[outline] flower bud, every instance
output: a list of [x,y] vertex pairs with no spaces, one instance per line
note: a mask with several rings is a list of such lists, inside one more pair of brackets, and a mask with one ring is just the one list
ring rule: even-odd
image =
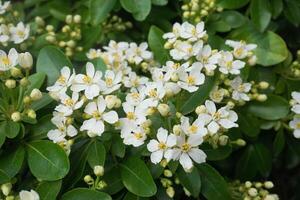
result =
[[12,112],[11,117],[12,121],[17,122],[21,120],[21,113],[17,111],[13,113]]
[[153,107],[149,107],[151,108],[148,108],[146,112],[148,116],[149,115],[153,115],[155,113],[156,109]]
[[164,176],[167,177],[172,177],[173,174],[172,174],[171,170],[166,169],[165,171],[164,169]]
[[115,106],[113,107],[117,108],[121,107],[122,102],[121,101],[118,97],[115,102]]
[[198,114],[199,115],[206,112],[206,107],[203,105],[201,105],[197,107],[195,111],[197,115]]
[[267,95],[263,94],[259,94],[256,99],[261,102],[268,100],[267,99]]
[[173,128],[173,133],[176,135],[180,135],[182,131],[182,130],[180,125],[174,125]]
[[11,191],[12,187],[12,184],[10,183],[6,183],[2,185],[1,184],[1,189],[2,193],[6,196],[8,196]]
[[222,146],[226,146],[228,142],[229,137],[226,135],[222,135],[217,139],[219,140],[219,144]]
[[33,119],[36,119],[36,114],[34,110],[33,109],[29,109],[31,110],[28,110],[27,116]]
[[10,89],[12,89],[16,87],[16,81],[12,79],[9,79],[5,81],[5,86]]
[[23,88],[24,87],[28,86],[30,82],[29,81],[26,77],[25,77],[20,80],[20,84]]
[[10,71],[11,75],[15,78],[22,77],[23,76],[22,71],[18,68],[14,67],[10,69]]
[[92,185],[94,183],[94,179],[89,175],[87,175],[84,177],[84,181],[89,185]]
[[269,181],[265,181],[267,182],[264,182],[264,186],[265,188],[270,189],[274,187],[274,186],[273,182]]
[[240,146],[245,146],[246,144],[245,140],[241,139],[237,139],[236,142],[237,145]]
[[26,105],[29,105],[31,102],[31,98],[29,96],[25,96],[23,99],[23,103]]
[[72,15],[67,15],[65,21],[67,24],[71,24],[72,22]]
[[107,185],[105,181],[101,180],[102,181],[99,181],[96,187],[98,188],[96,189],[100,189],[100,190],[106,187]]
[[104,174],[104,170],[103,166],[97,165],[94,167],[94,174],[97,176],[103,176]]
[[256,188],[251,188],[248,190],[248,194],[252,197],[256,197],[258,194],[258,192]]
[[169,114],[170,110],[170,108],[168,104],[159,104],[157,108],[159,112],[162,116],[167,116]]
[[174,188],[170,186],[170,188],[169,186],[166,190],[166,194],[171,198],[173,198],[175,194],[175,192]]
[[269,87],[269,83],[265,81],[263,81],[259,83],[260,90],[261,89],[267,89]]
[[32,90],[30,94],[31,99],[34,101],[40,100],[42,97],[43,96],[41,91],[38,89],[36,88]]
[[105,98],[105,100],[107,108],[112,109],[115,105],[117,97],[114,95],[107,95]]
[[249,181],[247,181],[246,180],[245,185],[246,188],[250,188],[252,185],[253,184]]
[[45,24],[44,20],[39,16],[37,16],[36,18],[35,16],[35,21],[38,26],[44,26]]
[[74,22],[76,23],[80,23],[81,19],[81,16],[79,15],[75,15],[73,18]]
[[257,61],[257,57],[255,55],[251,56],[248,60],[248,64],[251,66],[254,66],[255,65]]
[[54,30],[54,26],[50,25],[48,25],[47,24],[46,29],[48,32],[52,32]]
[[8,196],[4,199],[7,200],[14,200],[16,198],[12,195]]

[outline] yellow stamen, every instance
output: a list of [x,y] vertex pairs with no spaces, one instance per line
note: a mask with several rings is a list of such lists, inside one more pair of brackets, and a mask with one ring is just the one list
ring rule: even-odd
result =
[[186,143],[185,143],[181,146],[181,150],[184,152],[188,152],[190,150],[191,146],[190,144]]

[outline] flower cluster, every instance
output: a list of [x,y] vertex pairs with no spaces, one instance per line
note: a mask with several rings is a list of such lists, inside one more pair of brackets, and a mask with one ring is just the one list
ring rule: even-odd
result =
[[291,101],[292,107],[291,109],[294,114],[295,114],[292,121],[290,121],[289,126],[294,130],[293,133],[294,137],[299,138],[300,138],[300,92],[298,92],[294,91],[293,93],[292,91],[292,97],[293,99]]
[[239,182],[241,181],[235,181],[230,184],[230,186],[233,191],[233,195],[234,199],[253,200],[259,199],[264,200],[279,200],[279,198],[277,194],[273,194],[268,190],[271,190],[274,186],[273,182],[269,181],[261,182],[253,182],[247,181],[244,183]]
[[13,24],[7,24],[9,25],[3,24],[1,24],[0,29],[0,43],[5,46],[9,45],[8,44],[8,42],[12,42],[15,44],[19,44],[23,42],[28,39],[30,31],[30,27],[29,25],[25,25],[23,22],[19,22],[15,27]]
[[[77,74],[65,66],[61,71],[61,75],[53,86],[47,88],[52,96],[61,103],[56,107],[52,121],[58,128],[48,132],[48,137],[53,141],[61,144],[68,149],[72,143],[72,139],[68,141],[68,138],[74,138],[79,132],[85,132],[89,137],[101,136],[105,131],[113,129],[120,132],[120,136],[123,140],[124,144],[138,147],[146,144],[147,148],[151,154],[150,159],[155,164],[172,160],[178,161],[188,172],[193,166],[193,161],[197,163],[205,162],[207,156],[200,148],[205,139],[215,135],[221,135],[229,129],[237,126],[237,115],[232,109],[232,105],[226,105],[218,109],[213,101],[207,100],[204,105],[197,107],[196,112],[198,116],[191,123],[189,116],[184,116],[173,109],[172,98],[181,92],[193,93],[205,82],[206,76],[211,76],[215,74],[217,69],[225,76],[236,77],[229,82],[232,87],[232,98],[238,100],[250,100],[246,93],[251,89],[250,83],[243,83],[238,75],[246,63],[240,59],[248,58],[251,51],[256,45],[247,45],[243,42],[227,41],[229,45],[233,46],[234,51],[222,51],[212,50],[210,46],[205,43],[206,33],[203,22],[194,26],[186,22],[180,25],[176,23],[173,28],[173,32],[164,34],[164,38],[168,40],[166,44],[170,50],[170,54],[173,59],[168,61],[162,66],[153,61],[153,54],[149,51],[147,43],[140,44],[110,41],[108,46],[103,47],[104,51],[92,49],[87,53],[87,57],[92,60],[100,57],[106,65],[107,70],[97,71],[92,63],[86,63],[86,74]],[[175,123],[165,124],[157,128],[153,126],[153,117],[176,117]],[[151,65],[145,76],[136,74],[142,65]],[[222,144],[226,145],[225,139],[224,138]]]
[[24,190],[22,190],[18,193],[20,194],[13,194],[12,187],[13,187],[12,183],[6,183],[1,185],[1,191],[4,196],[5,196],[5,200],[12,200],[16,199],[25,200],[40,200],[39,194],[34,190],[31,189],[30,191]]

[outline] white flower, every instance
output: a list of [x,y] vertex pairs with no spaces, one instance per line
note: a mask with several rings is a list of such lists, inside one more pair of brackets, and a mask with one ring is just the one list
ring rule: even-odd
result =
[[146,87],[140,90],[144,90],[146,95],[153,101],[153,104],[157,105],[160,99],[161,101],[165,95],[165,90],[162,83],[160,82],[148,82],[146,85]]
[[10,5],[10,1],[5,1],[2,5],[2,1],[0,1],[0,15],[4,14]]
[[1,43],[5,43],[9,41],[10,38],[9,33],[10,35],[9,30],[9,29],[7,25],[3,24],[1,24],[0,27],[0,41]]
[[89,50],[86,54],[87,58],[91,60],[93,60],[93,59],[101,57],[101,53],[102,53],[100,49],[93,49],[93,48]]
[[184,70],[181,70],[179,73],[179,80],[178,84],[181,88],[186,90],[190,92],[195,92],[198,88],[198,86],[203,84],[205,80],[205,76],[202,72],[201,74],[202,64],[199,62],[194,62],[192,66]]
[[296,117],[294,117],[292,121],[289,122],[289,126],[293,129],[294,129],[293,134],[295,138],[300,138],[300,118]]
[[57,80],[53,86],[47,87],[47,90],[51,92],[52,94],[56,94],[57,98],[58,97],[62,94],[66,92],[68,88],[72,83],[74,79],[75,75],[74,69],[72,74],[71,75],[71,71],[69,67],[65,66],[60,70],[61,75],[60,76]]
[[293,100],[297,103],[294,105],[293,106],[291,110],[295,113],[298,114],[300,114],[300,92],[298,92],[294,91],[293,93],[292,91],[292,95],[291,93]]
[[218,86],[215,86],[210,93],[209,96],[211,100],[217,103],[220,103],[223,99],[226,94],[226,90],[222,88],[218,88]]
[[243,59],[247,57],[249,52],[255,49],[258,46],[255,44],[247,44],[243,41],[240,41],[226,40],[225,44],[226,44],[231,47],[234,48],[233,53],[234,57],[238,59]]
[[105,112],[106,108],[106,103],[103,97],[99,96],[97,100],[97,102],[92,102],[88,103],[84,110],[84,112],[92,117],[91,119],[85,120],[80,128],[80,132],[86,130],[88,135],[91,137],[98,136],[96,135],[101,136],[105,129],[104,122],[104,121],[110,124],[115,124],[118,120],[118,114],[114,111]]
[[101,80],[102,74],[102,72],[100,71],[95,71],[94,65],[92,63],[88,62],[86,65],[86,75],[80,74],[76,75],[74,79],[74,82],[71,87],[71,90],[75,92],[79,92],[84,90],[84,92],[85,96],[89,99],[93,99],[93,98],[98,96],[100,92],[100,86],[101,84],[103,88],[103,81]]
[[121,86],[120,81],[121,83],[122,77],[122,72],[120,71],[116,72],[116,73],[110,70],[106,70],[104,77],[104,81],[105,85],[104,84],[103,94],[109,94],[119,89]]
[[[128,145],[132,145],[135,147],[137,147],[143,145],[147,137],[145,131],[142,127],[138,125],[134,122],[130,121],[126,121],[126,122],[127,123],[122,125],[121,134],[121,138],[123,138],[123,140],[124,144]],[[124,121],[123,122],[124,124]]]
[[205,103],[206,110],[207,112],[206,113],[202,113],[198,115],[198,119],[204,121],[207,126],[208,131],[213,134],[217,133],[220,128],[222,127],[226,129],[229,129],[234,127],[238,127],[238,124],[234,123],[236,122],[238,118],[237,114],[226,106],[223,107],[218,110],[217,110],[215,105],[214,102],[210,101],[211,100],[206,100]]
[[152,54],[151,52],[147,50],[148,46],[149,45],[145,42],[142,42],[138,47],[136,43],[131,43],[129,44],[129,48],[126,53],[127,58],[129,62],[137,64],[140,64],[143,60],[147,60],[151,59],[153,55]]
[[181,41],[179,40],[175,42],[174,45],[173,49],[171,49],[170,54],[174,60],[187,60],[193,56],[197,55],[202,48],[203,46],[203,41],[198,41],[197,43],[193,44],[190,43],[186,41]]
[[147,77],[139,76],[134,72],[130,72],[127,76],[124,76],[123,81],[124,86],[128,88],[133,88],[131,87],[137,88],[142,85],[146,84],[148,82],[148,78]]
[[128,94],[126,96],[126,102],[129,102],[131,105],[136,106],[140,104],[145,98],[145,92],[142,90],[139,91],[138,89],[134,88],[132,88]]
[[129,44],[126,42],[119,42],[117,43],[116,41],[112,40],[111,39],[108,45],[109,46],[104,46],[103,49],[104,49],[108,52],[113,53],[119,53],[123,54],[123,52],[127,50],[129,48]]
[[185,38],[183,39],[188,39],[188,40],[193,42],[198,40],[204,37],[206,33],[206,31],[204,29],[204,22],[201,22],[196,25],[196,27],[193,25],[187,22],[184,22],[181,26],[180,37]]
[[181,128],[186,135],[190,135],[197,134],[201,135],[202,137],[206,135],[207,133],[207,129],[204,127],[205,125],[204,121],[203,121],[200,119],[199,118],[195,120],[191,125],[188,117],[182,116],[181,119]]
[[18,54],[16,50],[13,48],[11,48],[8,54],[8,55],[2,50],[0,50],[0,71],[6,71],[17,65],[18,58]]
[[199,52],[196,57],[197,60],[200,61],[207,72],[211,72],[215,70],[217,66],[218,61],[220,58],[220,54],[212,51],[210,46],[209,45],[205,45]]
[[178,23],[176,23],[173,25],[172,32],[165,33],[163,36],[163,38],[168,40],[168,42],[173,43],[177,40],[178,37],[180,37],[180,34],[182,29],[180,24]]
[[231,87],[233,88],[232,97],[233,99],[238,101],[242,100],[245,101],[249,101],[250,99],[248,95],[246,94],[250,91],[251,87],[251,83],[243,83],[241,78],[238,75],[236,78],[231,81]]
[[69,125],[66,123],[67,119],[59,114],[60,113],[54,113],[54,117],[51,120],[51,121],[57,128],[58,129],[50,130],[47,134],[48,138],[54,142],[56,143],[64,141],[66,136],[72,137],[76,136],[78,132],[76,128],[72,125]]
[[19,22],[16,27],[10,27],[11,40],[16,44],[19,44],[26,40],[29,37],[30,27],[31,26],[27,25],[25,26],[23,22]]
[[40,199],[39,195],[36,191],[32,190],[29,191],[23,190],[19,193],[20,200],[38,200]]
[[60,100],[62,104],[58,105],[55,109],[57,111],[61,113],[65,116],[69,116],[74,113],[73,112],[73,111],[78,109],[83,105],[84,101],[82,98],[80,101],[79,97],[79,93],[75,92],[73,92],[72,95],[72,97],[70,97],[66,94],[62,94],[60,97]]
[[168,131],[167,130],[163,128],[159,128],[157,132],[157,140],[153,139],[147,144],[147,149],[151,152],[151,156],[150,157],[152,163],[156,164],[158,163],[164,158],[168,161],[170,161],[172,157],[172,152],[173,152],[171,148],[175,145],[176,145],[176,136],[173,134],[168,135]]
[[245,63],[239,60],[233,60],[233,56],[232,53],[228,52],[221,52],[221,56],[219,60],[218,61],[219,67],[220,65],[219,71],[223,73],[224,74],[233,74],[235,75],[240,74],[240,69],[242,69],[245,65]]
[[145,101],[141,102],[138,106],[135,106],[131,104],[128,102],[124,102],[122,105],[123,109],[126,114],[126,119],[135,121],[138,124],[140,124],[146,121],[146,112],[148,107],[147,102],[147,101],[143,100]]
[[195,134],[188,136],[182,134],[179,136],[177,136],[177,147],[174,148],[173,153],[173,159],[175,160],[179,160],[180,163],[185,170],[188,171],[193,167],[193,160],[197,163],[202,163],[206,161],[206,155],[203,151],[198,148],[199,145],[202,144],[203,140],[202,136],[199,134]]

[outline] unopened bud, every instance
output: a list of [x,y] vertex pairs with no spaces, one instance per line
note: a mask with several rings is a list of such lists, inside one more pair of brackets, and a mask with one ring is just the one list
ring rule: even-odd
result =
[[263,94],[259,94],[256,99],[261,102],[268,100],[267,99],[267,95]]
[[35,21],[38,26],[44,26],[45,24],[44,20],[39,16],[37,16],[36,18],[35,16]]
[[12,68],[11,68],[10,72],[12,76],[16,78],[21,77],[23,76],[22,71],[18,68],[14,67]]
[[19,112],[15,112],[11,114],[11,117],[12,121],[17,122],[21,120],[21,113]]
[[67,24],[71,24],[72,22],[72,15],[67,15],[65,20]]
[[256,197],[258,194],[258,192],[256,188],[251,188],[248,190],[248,194],[252,197]]
[[197,107],[195,111],[197,115],[198,114],[199,115],[206,112],[206,107],[203,105],[201,105]]
[[247,181],[246,180],[245,185],[246,188],[250,188],[252,185],[253,184],[249,181]]
[[269,87],[269,83],[264,81],[260,82],[259,85],[260,89],[267,89]]
[[12,187],[12,184],[11,183],[8,183],[1,185],[1,189],[2,193],[6,196],[8,196],[11,191]]
[[246,144],[245,140],[241,139],[237,139],[236,142],[237,145],[240,146],[245,146]]
[[164,176],[167,177],[172,177],[173,174],[172,174],[171,170],[166,169],[165,171],[164,169]]
[[26,105],[29,105],[31,102],[31,98],[29,96],[25,96],[23,99],[23,103]]
[[16,81],[12,79],[9,79],[5,81],[5,86],[10,89],[12,89],[16,87]]
[[174,188],[170,186],[170,188],[169,186],[166,190],[166,194],[171,198],[173,198],[175,194],[175,192]]
[[170,108],[168,104],[159,104],[157,108],[159,112],[162,116],[167,116],[169,114],[170,110]]
[[73,18],[75,23],[80,23],[81,19],[81,16],[79,15],[75,15],[74,18]]
[[89,185],[92,185],[94,183],[94,179],[89,175],[87,175],[84,177],[84,181]]
[[51,25],[47,25],[46,28],[46,29],[48,32],[52,32],[54,29],[55,28]]
[[221,135],[219,138],[219,144],[222,146],[226,146],[228,142],[229,137],[226,135]]
[[94,174],[97,176],[103,176],[104,174],[104,170],[103,166],[98,165],[94,167]]
[[265,181],[267,182],[264,182],[264,186],[265,188],[270,189],[274,187],[274,186],[273,182],[269,181]]
[[32,90],[30,94],[31,99],[34,101],[40,100],[42,97],[42,92],[38,89],[36,88]]
[[97,185],[97,189],[101,189],[100,190],[106,187],[107,185],[105,181],[101,180],[102,181],[99,181]]
[[26,77],[25,77],[20,80],[20,84],[23,88],[24,87],[28,86],[30,82],[29,81]]
[[34,110],[33,109],[29,109],[31,110],[28,110],[27,116],[33,119],[36,119],[36,114]]
[[176,135],[180,135],[182,131],[182,130],[180,125],[174,125],[173,128],[173,133]]
[[107,95],[105,98],[105,100],[107,108],[112,109],[115,105],[117,97],[114,95]]

